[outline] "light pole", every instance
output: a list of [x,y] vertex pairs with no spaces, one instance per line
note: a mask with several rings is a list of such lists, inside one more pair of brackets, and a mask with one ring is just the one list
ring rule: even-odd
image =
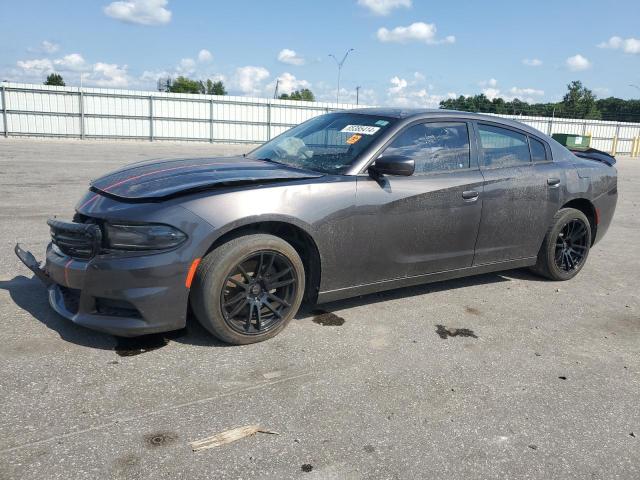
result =
[[346,51],[345,55],[343,56],[342,60],[338,61],[338,59],[333,54],[329,54],[329,56],[333,58],[335,61],[337,65],[338,69],[337,90],[336,97],[336,102],[338,106],[339,104],[340,82],[341,74],[341,70],[350,52],[355,51],[353,50],[355,49],[351,48],[350,49]]
[[356,105],[359,105],[359,91],[361,88],[361,86],[356,86]]

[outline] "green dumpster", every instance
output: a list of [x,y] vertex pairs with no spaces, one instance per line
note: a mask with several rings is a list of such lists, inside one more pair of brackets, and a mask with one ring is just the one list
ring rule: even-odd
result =
[[556,133],[552,135],[552,138],[568,148],[589,148],[591,140],[591,135],[584,135],[566,134]]

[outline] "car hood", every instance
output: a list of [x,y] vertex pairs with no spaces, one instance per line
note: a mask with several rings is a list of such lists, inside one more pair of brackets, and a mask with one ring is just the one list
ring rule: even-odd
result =
[[293,168],[272,162],[251,159],[241,156],[237,157],[206,158],[154,161],[150,161],[134,164],[106,175],[91,182],[91,191],[133,201],[145,201],[162,199],[177,195],[221,186],[243,184],[257,184],[270,182],[322,177],[321,173]]

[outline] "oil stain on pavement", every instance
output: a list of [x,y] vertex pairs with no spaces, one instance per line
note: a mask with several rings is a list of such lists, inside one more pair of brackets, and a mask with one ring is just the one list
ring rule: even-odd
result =
[[173,443],[179,436],[173,432],[155,432],[144,436],[145,442],[148,446],[153,447],[159,447],[167,445]]
[[456,328],[446,327],[442,325],[436,325],[436,332],[440,337],[440,338],[445,340],[449,337],[454,337],[458,336],[465,337],[469,337],[477,339],[478,337],[472,330],[465,328]]
[[315,315],[312,322],[325,326],[340,326],[344,324],[345,320],[341,317],[338,316],[333,313],[322,310],[315,310],[312,313]]
[[116,345],[114,349],[117,354],[122,357],[139,355],[165,346],[169,344],[170,340],[184,336],[188,332],[184,329],[157,334],[144,335],[139,337],[116,337]]

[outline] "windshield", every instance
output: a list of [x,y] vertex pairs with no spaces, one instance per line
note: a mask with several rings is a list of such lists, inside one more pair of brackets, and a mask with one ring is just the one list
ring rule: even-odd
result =
[[248,154],[249,158],[268,160],[298,168],[302,168],[329,174],[341,174],[347,171],[359,154],[395,122],[394,118],[348,113],[332,113],[316,117],[291,129]]

